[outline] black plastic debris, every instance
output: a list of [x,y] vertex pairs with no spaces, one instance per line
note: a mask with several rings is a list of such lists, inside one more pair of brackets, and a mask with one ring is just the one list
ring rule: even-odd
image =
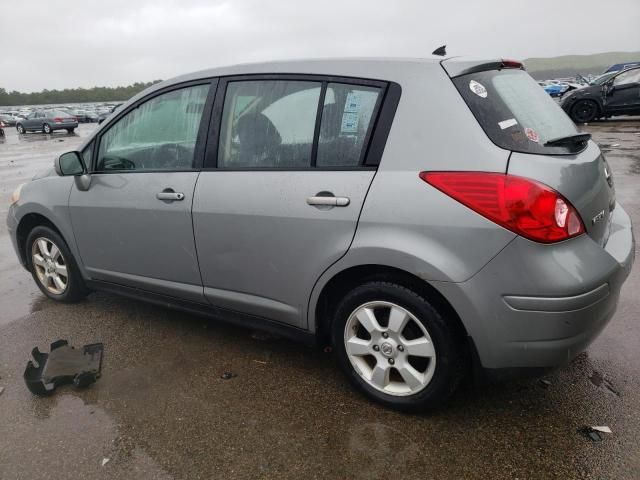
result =
[[77,349],[69,345],[66,340],[59,340],[51,344],[49,353],[43,353],[36,347],[31,351],[35,362],[29,361],[24,373],[24,379],[29,390],[36,395],[49,395],[60,385],[73,383],[77,388],[83,388],[95,383],[101,374],[103,347],[102,343],[89,344]]
[[603,434],[607,434],[611,433],[611,429],[606,426],[584,426],[576,430],[580,433],[589,438],[594,442],[599,442],[603,440]]
[[236,374],[229,372],[224,372],[221,376],[222,379],[227,380],[228,380],[237,376]]

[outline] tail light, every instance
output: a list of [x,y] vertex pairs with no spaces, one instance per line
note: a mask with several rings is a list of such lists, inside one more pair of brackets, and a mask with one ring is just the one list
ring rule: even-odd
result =
[[62,123],[63,121],[63,119],[58,117],[57,117],[53,119],[54,121],[54,123]]
[[559,242],[583,234],[585,227],[576,209],[559,193],[545,185],[527,178],[497,173],[479,172],[420,172],[421,179],[488,219],[520,235],[536,242],[547,243]]

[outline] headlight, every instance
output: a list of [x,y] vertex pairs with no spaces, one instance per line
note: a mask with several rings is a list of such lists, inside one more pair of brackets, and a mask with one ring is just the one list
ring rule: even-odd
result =
[[10,203],[12,205],[18,202],[20,198],[21,189],[26,184],[22,183],[24,184],[19,185],[14,191],[11,196]]

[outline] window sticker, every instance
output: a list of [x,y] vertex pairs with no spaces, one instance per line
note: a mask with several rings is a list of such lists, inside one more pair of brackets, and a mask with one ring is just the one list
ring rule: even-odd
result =
[[362,103],[362,99],[359,92],[350,91],[347,95],[344,108],[344,112],[359,112],[361,108]]
[[499,127],[503,130],[518,124],[517,120],[515,118],[511,118],[500,122],[498,122]]
[[342,117],[341,128],[341,133],[357,133],[359,117],[357,113],[351,112],[345,112]]
[[469,83],[469,87],[471,91],[477,95],[482,98],[487,98],[487,91],[485,87],[481,84],[480,83],[475,81],[476,80],[471,80]]
[[525,134],[530,141],[535,142],[539,142],[539,136],[537,132],[533,129],[528,127],[526,128],[525,129]]

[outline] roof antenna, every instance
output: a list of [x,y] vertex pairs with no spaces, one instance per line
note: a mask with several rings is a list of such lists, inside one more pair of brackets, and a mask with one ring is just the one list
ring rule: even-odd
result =
[[443,45],[432,52],[432,55],[442,56],[446,56],[446,45]]

